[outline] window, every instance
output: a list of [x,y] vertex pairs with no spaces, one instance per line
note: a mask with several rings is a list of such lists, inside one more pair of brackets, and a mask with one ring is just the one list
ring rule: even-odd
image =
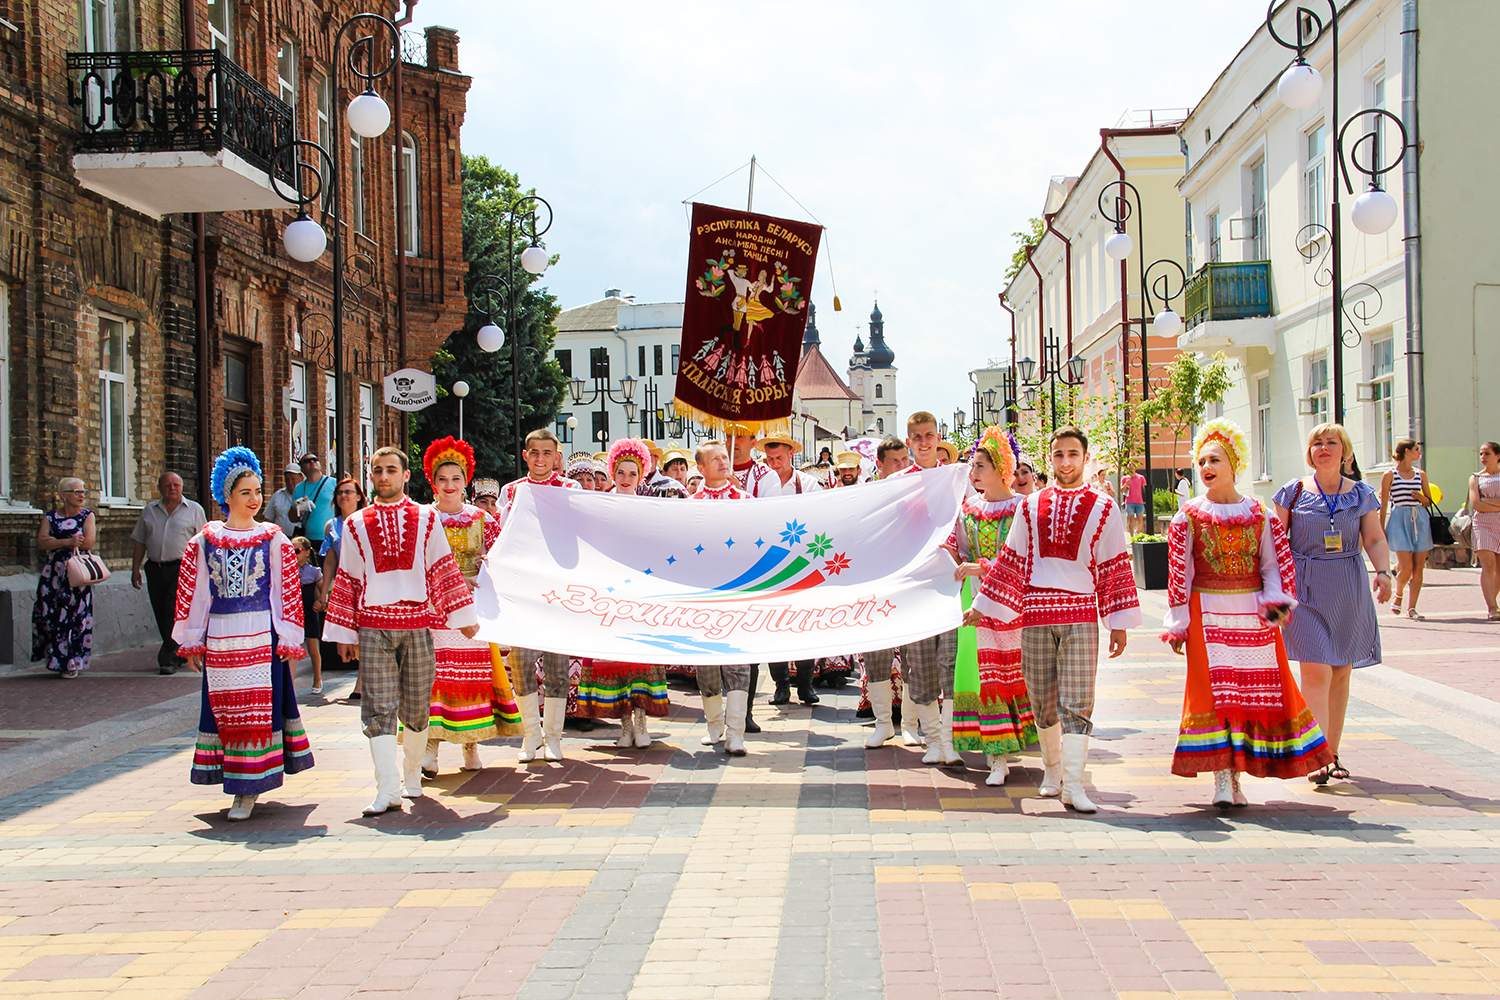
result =
[[336,475],[340,472],[337,465],[337,446],[339,427],[338,413],[336,405],[336,383],[333,375],[329,374],[325,376],[325,422],[326,434],[324,444],[325,450],[324,465],[325,473]]
[[[316,89],[317,140],[324,150],[332,150],[331,108],[332,104],[332,76],[323,76]],[[323,191],[324,209],[331,206],[331,166],[327,163],[320,163],[319,171],[324,186]]]
[[358,233],[365,234],[364,191],[365,187],[364,168],[361,140],[359,136],[351,131],[350,169],[351,183],[351,211],[353,230]]
[[123,502],[128,499],[128,457],[129,441],[127,394],[127,334],[125,322],[112,318],[100,317],[100,363],[99,368],[100,392],[101,499]]
[[[1188,274],[1192,274],[1194,270],[1194,237],[1192,204],[1190,200],[1184,202],[1185,208],[1185,268]],[[1089,310],[1086,315],[1092,316],[1096,315],[1093,309],[1093,301],[1089,302]],[[1085,258],[1086,262],[1092,264],[1092,258]],[[1085,288],[1089,287],[1086,279]]]
[[883,418],[877,418],[876,423],[876,428],[877,432],[884,433]]
[[297,56],[295,43],[287,39],[283,39],[280,44],[277,60],[278,94],[281,100],[295,111],[297,104]]
[[118,44],[121,14],[127,13],[116,7],[128,7],[128,3],[117,4],[116,0],[81,0],[82,47],[89,52],[105,52],[116,51],[123,47]]
[[1222,261],[1222,248],[1220,214],[1217,209],[1208,216],[1208,262],[1212,263]]
[[226,348],[223,353],[224,365],[224,420],[228,445],[253,447],[251,436],[251,405],[250,355],[245,351]]
[[9,285],[0,283],[0,497],[10,498],[10,418],[11,396],[8,359],[9,329],[8,303]]
[[1310,412],[1310,424],[1314,426],[1328,421],[1329,397],[1329,358],[1325,355],[1311,361],[1308,370],[1307,395],[1311,403]]
[[646,348],[643,344],[638,347],[638,374],[644,376],[646,372]]
[[1326,125],[1320,124],[1306,134],[1306,164],[1304,172],[1305,221],[1307,225],[1325,226],[1327,222],[1326,211],[1327,193],[1326,176]]
[[290,384],[288,388],[289,461],[296,462],[308,451],[307,422],[307,375],[305,363],[293,361],[290,366],[291,372]]
[[592,411],[591,416],[591,438],[602,451],[609,438],[609,413],[605,411]]
[[572,353],[571,349],[554,350],[554,358],[561,372],[565,378],[572,379]]
[[1371,341],[1371,373],[1375,452],[1371,464],[1377,464],[1388,460],[1394,448],[1394,414],[1393,410],[1394,366],[1395,355],[1393,338],[1388,337]]
[[[1366,116],[1373,119],[1373,130],[1376,136],[1371,152],[1372,168],[1378,173],[1383,167],[1385,158],[1384,154],[1385,130],[1386,120],[1383,115]],[[1386,105],[1386,81],[1383,71],[1371,80],[1370,89],[1370,109],[1384,109]]]
[[364,470],[365,485],[368,491],[372,486],[369,477],[369,461],[375,449],[375,432],[374,428],[375,396],[374,386],[361,383],[359,387],[360,409],[360,443],[361,451],[358,457],[360,468]]
[[1250,221],[1251,229],[1248,260],[1257,261],[1268,259],[1268,249],[1266,228],[1267,220],[1266,199],[1267,195],[1266,166],[1264,157],[1249,169],[1250,205]]
[[418,163],[415,139],[412,134],[402,131],[401,154],[402,182],[404,202],[404,251],[407,256],[418,256],[420,243],[419,238],[419,225],[418,196],[420,188],[418,177]]
[[1255,446],[1258,460],[1257,465],[1258,479],[1267,480],[1271,477],[1271,439],[1271,381],[1269,373],[1256,378],[1256,412],[1255,429],[1256,437]]
[[607,379],[610,375],[610,362],[607,348],[590,348],[590,377]]
[[877,383],[874,387],[874,398],[879,399],[883,398],[883,385]]
[[231,0],[206,0],[211,48],[220,51],[226,56],[232,56],[232,27]]
[[672,344],[670,356],[671,360],[671,374],[675,375],[678,374],[680,354],[680,344]]
[[653,347],[653,369],[655,375],[663,375],[663,346],[658,344]]
[[564,412],[557,415],[555,426],[555,432],[558,438],[559,443],[568,444],[573,442],[573,432],[567,423],[568,419],[573,415],[569,412]]

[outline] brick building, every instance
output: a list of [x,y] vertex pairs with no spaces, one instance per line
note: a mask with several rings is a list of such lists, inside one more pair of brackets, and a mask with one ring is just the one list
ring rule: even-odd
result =
[[[402,413],[382,406],[381,377],[404,365],[426,369],[432,354],[464,320],[460,142],[469,78],[457,72],[457,35],[447,28],[401,32],[399,126],[362,140],[342,125],[342,221],[346,252],[342,413],[333,408],[332,253],[302,265],[289,258],[280,241],[295,212],[272,189],[269,172],[276,147],[294,135],[332,147],[331,122],[363,87],[342,65],[332,85],[335,36],[348,18],[370,8],[403,24],[415,0],[364,4],[343,0],[0,0],[0,574],[34,571],[38,514],[54,502],[58,479],[76,474],[89,485],[103,551],[113,566],[129,566],[129,535],[141,507],[167,469],[183,475],[187,494],[210,508],[205,467],[232,441],[253,446],[268,472],[267,493],[299,450],[334,454],[334,438],[344,435],[348,465],[403,434]],[[7,656],[6,610],[15,626],[9,639],[18,646],[27,632],[29,589],[26,578],[12,579],[9,606],[0,608],[0,663]],[[398,239],[395,166],[399,149],[404,175],[404,239]],[[100,592],[99,626],[107,631],[107,607],[132,595]],[[395,72],[374,82],[393,107],[397,104]],[[344,32],[343,53],[367,29]]]

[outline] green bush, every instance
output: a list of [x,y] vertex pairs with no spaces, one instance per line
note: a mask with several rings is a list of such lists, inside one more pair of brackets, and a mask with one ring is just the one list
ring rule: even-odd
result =
[[1157,517],[1170,517],[1176,514],[1177,509],[1177,496],[1174,491],[1163,489],[1156,489],[1153,494],[1154,506],[1154,511]]
[[1129,536],[1129,541],[1133,543],[1139,542],[1142,543],[1163,542],[1167,541],[1166,535],[1158,533],[1154,534],[1140,533]]

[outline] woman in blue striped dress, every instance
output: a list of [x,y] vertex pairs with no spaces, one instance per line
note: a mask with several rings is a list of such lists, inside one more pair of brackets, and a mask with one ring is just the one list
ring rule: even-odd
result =
[[[1354,453],[1347,431],[1338,423],[1323,423],[1309,435],[1306,457],[1315,474],[1286,484],[1275,496],[1276,512],[1287,528],[1296,569],[1298,609],[1282,632],[1289,657],[1300,661],[1301,689],[1334,754],[1334,762],[1308,776],[1321,785],[1331,777],[1350,777],[1338,757],[1353,668],[1381,662],[1379,629],[1372,592],[1381,604],[1392,596],[1388,546],[1380,517],[1380,500],[1371,486],[1342,475],[1343,461]],[[1367,553],[1377,572],[1372,583],[1368,583],[1360,549]]]
[[1384,473],[1381,483],[1382,521],[1385,526],[1389,547],[1398,559],[1392,607],[1394,614],[1401,615],[1404,592],[1409,582],[1410,592],[1407,614],[1410,619],[1423,620],[1417,609],[1428,552],[1433,548],[1428,507],[1432,502],[1426,473],[1412,464],[1423,456],[1420,446],[1414,439],[1406,438],[1396,443],[1392,455],[1396,467]]

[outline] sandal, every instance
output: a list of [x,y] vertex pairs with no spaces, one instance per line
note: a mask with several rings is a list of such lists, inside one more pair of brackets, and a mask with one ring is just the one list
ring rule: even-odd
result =
[[1488,617],[1488,621],[1500,621],[1500,610],[1499,610],[1489,612]]
[[1399,595],[1394,598],[1391,607],[1391,611],[1395,616],[1400,616],[1402,612],[1402,597]]
[[1425,621],[1425,616],[1419,613],[1415,607],[1410,607],[1407,612],[1407,617],[1409,620],[1420,621]]
[[1350,779],[1351,775],[1348,769],[1342,765],[1337,754],[1335,754],[1334,761],[1330,768],[1329,773],[1330,777],[1341,780],[1346,780]]
[[1332,769],[1334,765],[1329,764],[1307,775],[1309,781],[1321,786],[1326,784],[1330,778]]

